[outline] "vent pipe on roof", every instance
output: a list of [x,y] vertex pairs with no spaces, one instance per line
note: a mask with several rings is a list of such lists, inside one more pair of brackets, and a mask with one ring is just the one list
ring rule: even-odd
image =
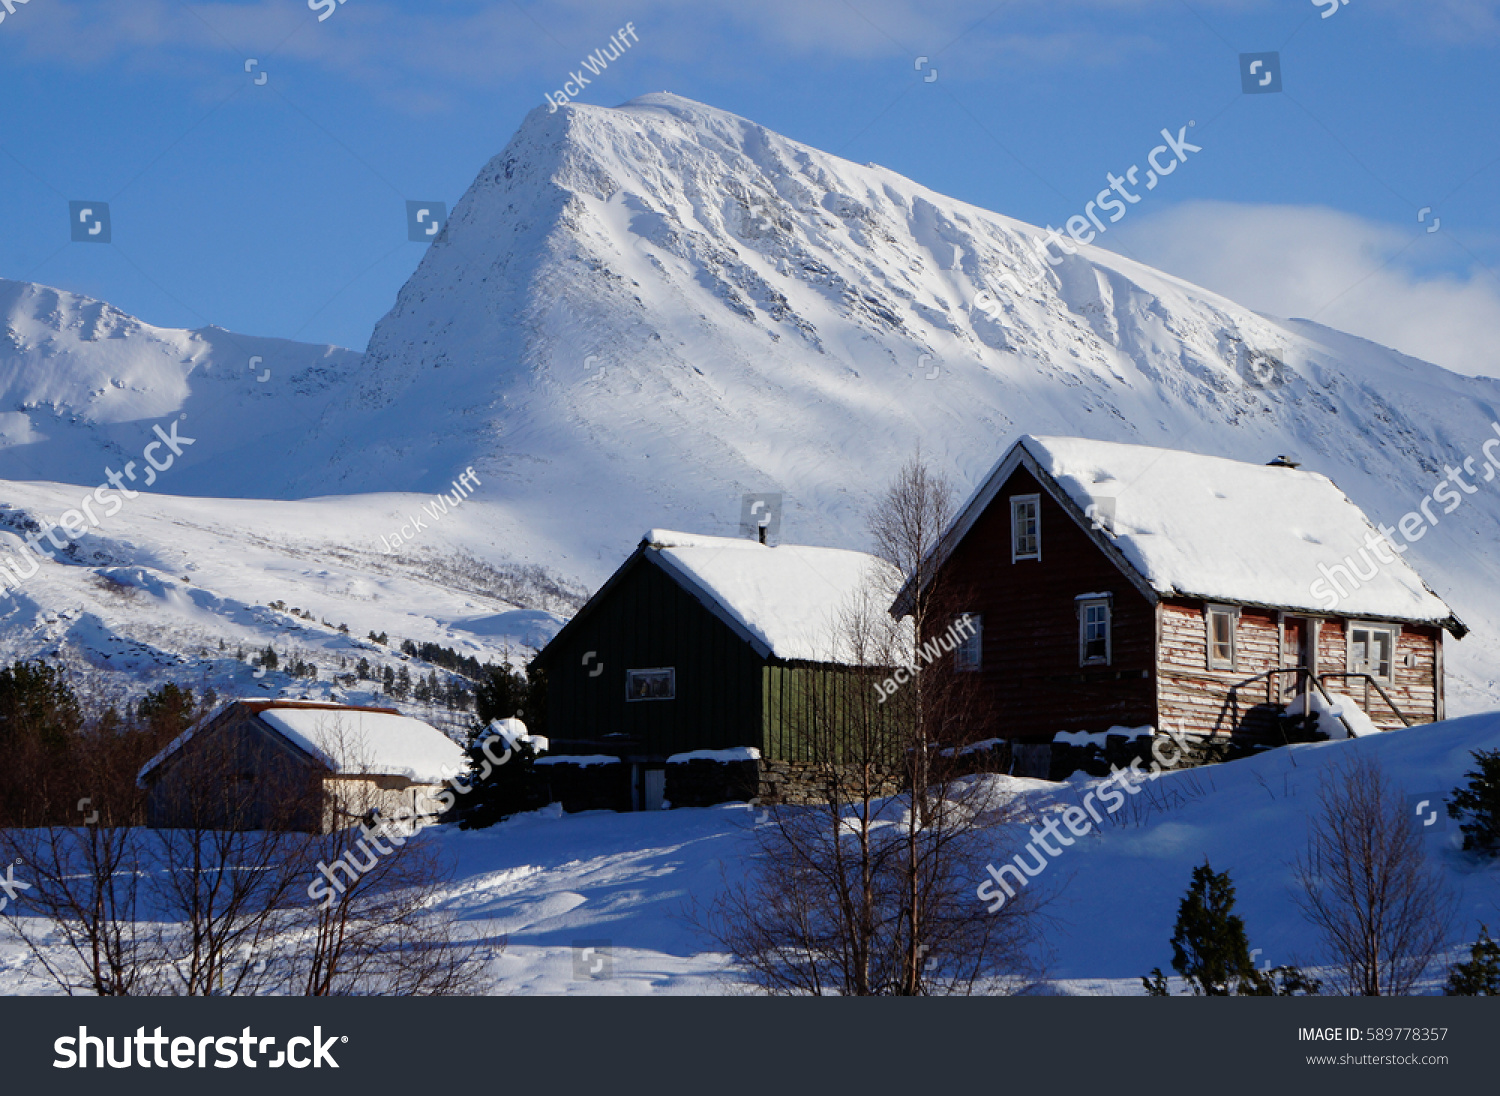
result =
[[1295,469],[1300,468],[1300,463],[1293,460],[1289,457],[1281,454],[1267,464],[1271,467],[1281,467]]

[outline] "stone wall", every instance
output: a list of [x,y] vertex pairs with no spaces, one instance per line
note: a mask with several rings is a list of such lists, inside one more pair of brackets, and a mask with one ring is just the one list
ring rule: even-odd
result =
[[[863,777],[853,766],[839,766],[810,762],[785,762],[761,760],[759,764],[758,801],[767,804],[808,805],[828,802],[835,783],[842,780],[845,789],[841,798],[851,799],[851,788],[860,786]],[[891,768],[875,773],[875,795],[893,795],[901,790],[903,782],[899,774]]]

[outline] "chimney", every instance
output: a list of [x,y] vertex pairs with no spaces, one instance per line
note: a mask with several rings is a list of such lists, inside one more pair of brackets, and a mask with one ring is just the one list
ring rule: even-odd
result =
[[1293,460],[1289,457],[1285,455],[1280,455],[1268,463],[1268,467],[1279,467],[1283,468],[1296,469],[1300,467],[1300,463]]

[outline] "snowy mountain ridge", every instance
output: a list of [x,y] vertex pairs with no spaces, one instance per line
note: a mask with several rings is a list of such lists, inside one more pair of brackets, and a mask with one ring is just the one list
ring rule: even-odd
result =
[[[349,515],[370,492],[435,493],[472,465],[480,479],[465,522],[482,557],[534,561],[596,585],[652,526],[734,536],[743,492],[778,491],[786,498],[783,541],[864,549],[863,508],[917,444],[966,493],[1020,433],[1141,443],[1262,463],[1285,452],[1331,478],[1377,522],[1394,523],[1432,494],[1448,468],[1475,456],[1500,415],[1500,381],[1467,378],[1307,321],[1278,321],[1100,248],[1082,247],[1052,268],[1039,255],[1042,230],[943,196],[883,168],[854,165],[714,108],[662,93],[615,107],[538,108],[477,178],[371,338],[366,354],[277,343],[287,368],[261,383],[215,332],[161,333],[81,298],[59,299],[69,353],[51,351],[20,325],[45,321],[48,292],[24,286],[6,314],[14,351],[0,346],[0,379],[20,420],[0,419],[0,477],[93,483],[114,431],[185,408],[197,426],[212,399],[222,421],[175,471],[168,489],[187,495],[272,499],[331,497],[328,513]],[[1500,701],[1500,635],[1489,622],[1500,616],[1500,489],[1489,485],[1444,520],[1407,557],[1476,632],[1452,649],[1455,712]],[[124,373],[107,355],[149,343],[155,372]]]

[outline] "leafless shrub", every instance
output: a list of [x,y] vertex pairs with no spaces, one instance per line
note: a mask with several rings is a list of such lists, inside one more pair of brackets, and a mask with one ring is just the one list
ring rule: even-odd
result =
[[[357,780],[331,803],[321,781],[281,781],[267,794],[256,794],[244,774],[260,772],[244,740],[207,735],[176,757],[169,800],[159,807],[171,828],[139,829],[106,809],[80,826],[0,831],[0,851],[22,863],[29,890],[3,913],[49,977],[65,992],[106,995],[393,994],[462,993],[478,987],[479,949],[456,938],[447,920],[430,909],[452,873],[434,853],[387,823],[376,831],[348,826],[349,818],[375,819],[388,802],[373,782]],[[312,886],[336,860],[349,882],[328,890],[329,901],[318,905]],[[336,733],[334,749],[355,756],[361,747]]]
[[[0,830],[0,854],[17,869],[17,877],[29,888],[4,910],[6,919],[49,978],[66,994],[89,993],[101,996],[123,996],[137,993],[148,965],[155,960],[155,931],[143,917],[141,891],[149,851],[138,830],[107,825],[75,829],[59,827],[25,830]],[[46,936],[54,930],[61,947],[49,945]]]
[[[310,996],[350,995],[423,996],[468,994],[481,990],[481,948],[457,935],[449,922],[429,909],[452,873],[433,850],[413,841],[415,826],[398,823],[371,827],[349,827],[324,836],[317,846],[318,861],[309,885],[309,896],[322,901],[305,906],[293,919],[287,937],[291,950],[292,992]],[[491,958],[504,948],[501,940],[490,947]]]
[[1317,928],[1328,954],[1335,993],[1352,996],[1407,996],[1446,942],[1456,905],[1436,869],[1428,864],[1418,831],[1411,825],[1402,801],[1374,762],[1359,757],[1329,771],[1320,790],[1321,814],[1314,822],[1305,854],[1293,866],[1299,889],[1293,895],[1304,915]]

